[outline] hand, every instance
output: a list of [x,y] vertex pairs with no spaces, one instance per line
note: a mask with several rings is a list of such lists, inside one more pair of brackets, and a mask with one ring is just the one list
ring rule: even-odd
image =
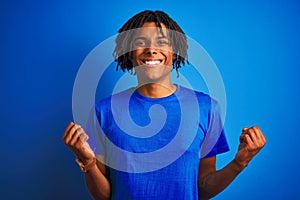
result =
[[266,143],[266,139],[258,126],[254,126],[250,128],[243,128],[242,133],[240,137],[240,145],[239,143],[238,151],[235,157],[235,161],[241,166],[246,167],[248,164],[257,153],[263,148]]
[[88,138],[88,136],[81,127],[81,126],[72,122],[71,122],[66,129],[62,139],[64,142],[73,152],[83,163],[87,163],[91,160],[94,159],[95,155],[94,153],[87,142]]

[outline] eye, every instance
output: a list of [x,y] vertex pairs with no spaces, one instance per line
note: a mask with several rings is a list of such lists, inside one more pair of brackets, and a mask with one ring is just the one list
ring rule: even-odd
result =
[[160,39],[162,40],[158,40],[157,44],[160,46],[164,46],[169,45],[169,44],[168,40],[164,39]]
[[142,47],[146,46],[146,42],[143,40],[137,40],[134,42],[134,46],[138,47]]

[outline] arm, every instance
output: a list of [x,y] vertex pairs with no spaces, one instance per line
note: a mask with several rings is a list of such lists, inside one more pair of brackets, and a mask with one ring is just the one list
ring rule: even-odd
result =
[[[88,136],[80,126],[75,124],[72,121],[67,128],[62,138],[66,145],[70,148],[80,161],[84,164],[91,163],[94,158],[95,160],[95,155],[87,142]],[[85,178],[87,186],[94,199],[101,200],[110,199],[111,187],[109,182],[107,178],[107,171],[105,165],[101,161],[103,158],[97,155],[97,159],[96,164],[91,167],[85,174]]]
[[250,128],[244,128],[240,137],[240,143],[237,154],[233,160],[223,168],[217,171],[216,168],[216,157],[202,158],[200,162],[199,169],[198,183],[199,199],[208,199],[213,197],[225,189],[235,178],[248,164],[252,159],[261,149],[266,143],[266,139],[258,127],[255,126]]
[[99,200],[111,199],[110,198],[110,190],[111,192],[110,184],[107,178],[107,173],[105,165],[100,161],[97,158],[97,163],[92,169],[87,171],[85,174],[85,178],[87,186],[94,199]]

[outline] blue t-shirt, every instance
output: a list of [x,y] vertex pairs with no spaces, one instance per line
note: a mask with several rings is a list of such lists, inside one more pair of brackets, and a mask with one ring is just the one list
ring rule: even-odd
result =
[[95,107],[97,120],[94,120],[93,128],[89,132],[90,138],[89,142],[95,153],[103,155],[109,170],[109,177],[112,188],[112,199],[141,199],[145,200],[150,199],[198,199],[198,171],[200,158],[213,156],[228,151],[229,149],[223,130],[219,109],[217,102],[204,93],[194,91],[178,85],[176,90],[172,95],[161,98],[150,98],[139,94],[135,88],[132,88],[120,93],[116,94],[97,103]]

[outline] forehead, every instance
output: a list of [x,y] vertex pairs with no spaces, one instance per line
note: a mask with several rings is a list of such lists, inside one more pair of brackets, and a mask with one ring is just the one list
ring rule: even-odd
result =
[[160,25],[162,26],[158,28],[157,23],[153,22],[145,22],[142,27],[136,30],[135,36],[137,37],[138,36],[168,36],[168,30],[166,26],[162,23]]

